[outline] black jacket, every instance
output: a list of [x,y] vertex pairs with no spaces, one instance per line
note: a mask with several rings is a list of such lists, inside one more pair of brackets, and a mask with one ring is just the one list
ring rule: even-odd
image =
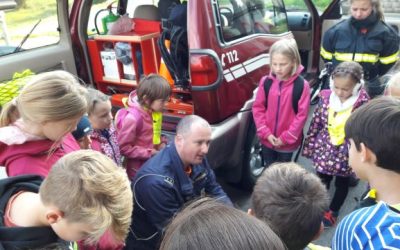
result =
[[159,0],[158,5],[159,12],[162,19],[168,19],[172,8],[177,5],[181,4],[180,1],[181,0]]
[[42,177],[34,175],[23,175],[25,176],[9,177],[11,178],[0,179],[0,250],[4,249],[8,250],[19,249],[28,249],[41,248],[49,245],[58,243],[64,246],[67,250],[69,245],[65,242],[60,242],[58,237],[50,227],[4,227],[4,215],[7,204],[11,196],[20,191],[23,190],[37,193],[42,182]]
[[392,28],[382,21],[378,20],[374,12],[369,17],[364,20],[356,20],[352,18],[342,21],[332,27],[323,35],[323,39],[321,51],[321,55],[325,62],[331,61],[335,67],[341,62],[346,61],[355,61],[360,63],[364,70],[364,79],[370,80],[383,75],[391,68],[398,59],[399,47],[399,36]]

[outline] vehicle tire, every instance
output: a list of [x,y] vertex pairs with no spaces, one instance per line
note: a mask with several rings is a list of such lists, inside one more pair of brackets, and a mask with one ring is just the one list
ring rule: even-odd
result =
[[256,128],[252,119],[251,121],[248,130],[245,143],[244,150],[244,156],[242,169],[241,186],[246,190],[252,190],[257,180],[261,175],[264,169],[264,163],[262,155],[262,149],[261,144],[256,134]]

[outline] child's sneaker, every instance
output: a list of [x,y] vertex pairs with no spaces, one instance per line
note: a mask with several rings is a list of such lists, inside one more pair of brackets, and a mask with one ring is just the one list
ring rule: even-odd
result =
[[338,213],[330,210],[324,213],[323,222],[325,228],[333,227],[336,223],[338,217]]

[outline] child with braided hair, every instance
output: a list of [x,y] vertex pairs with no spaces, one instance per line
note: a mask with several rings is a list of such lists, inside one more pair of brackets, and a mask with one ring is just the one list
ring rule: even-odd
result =
[[317,174],[325,185],[328,190],[333,177],[335,177],[335,191],[329,209],[325,214],[323,220],[325,227],[330,227],[334,225],[338,217],[339,211],[347,196],[349,187],[349,182],[352,171],[348,163],[348,153],[349,141],[345,139],[344,127],[347,120],[353,111],[369,100],[368,95],[362,86],[363,70],[360,64],[353,62],[341,62],[335,69],[330,80],[330,89],[321,91],[320,96],[320,100],[314,112],[312,119],[304,144],[303,155],[313,161]]

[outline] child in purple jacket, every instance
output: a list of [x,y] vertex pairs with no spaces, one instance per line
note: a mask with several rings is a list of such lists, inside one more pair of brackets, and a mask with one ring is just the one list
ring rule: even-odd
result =
[[90,134],[91,143],[90,147],[94,150],[98,151],[106,155],[116,163],[117,165],[122,167],[122,161],[115,128],[113,123],[112,106],[108,96],[98,90],[89,88],[87,96],[88,110],[88,117],[92,126],[93,130]]
[[345,138],[344,127],[347,120],[353,111],[369,100],[368,94],[362,87],[362,83],[363,69],[357,62],[343,62],[336,67],[332,74],[330,90],[323,90],[320,94],[320,100],[314,112],[308,133],[304,143],[303,155],[312,160],[316,169],[318,175],[328,190],[333,177],[335,177],[335,191],[329,209],[331,209],[325,213],[323,221],[326,228],[335,225],[340,209],[348,195],[349,182],[352,171],[348,164],[348,152],[349,142]]

